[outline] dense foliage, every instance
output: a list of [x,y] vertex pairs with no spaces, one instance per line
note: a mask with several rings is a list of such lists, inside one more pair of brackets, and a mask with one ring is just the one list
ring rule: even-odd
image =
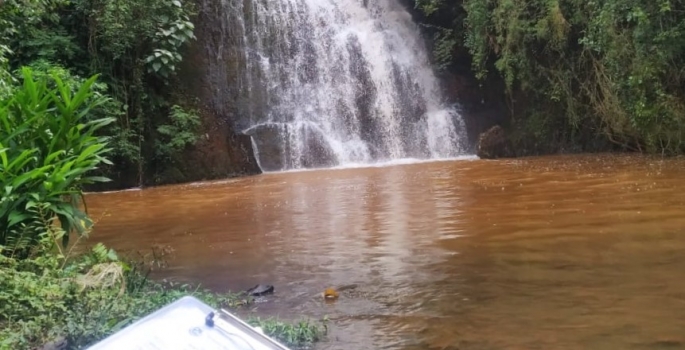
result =
[[88,175],[102,163],[109,163],[103,156],[108,151],[105,137],[95,135],[96,131],[112,122],[112,118],[90,118],[91,109],[104,102],[102,96],[96,96],[90,90],[97,77],[90,78],[73,91],[55,74],[49,82],[47,78],[35,80],[31,69],[25,67],[22,71],[22,84],[16,88],[8,88],[7,96],[0,100],[0,185],[3,191],[0,201],[0,246],[9,246],[14,251],[21,251],[34,245],[49,226],[53,226],[53,220],[58,220],[65,234],[61,237],[65,245],[70,233],[84,234],[90,225],[88,218],[80,208],[83,185],[107,179]]
[[[183,48],[194,38],[194,26],[190,19],[194,14],[193,3],[176,0],[135,1],[131,0],[41,0],[33,1],[5,0],[0,3],[0,43],[7,45],[0,48],[0,56],[5,57],[8,71],[14,72],[25,66],[31,66],[37,74],[59,74],[66,85],[74,86],[84,81],[84,77],[99,75],[98,93],[111,99],[107,104],[99,105],[94,114],[115,120],[100,131],[100,135],[110,136],[114,166],[104,169],[106,174],[135,185],[155,177],[147,172],[162,171],[164,167],[172,165],[181,152],[196,141],[197,117],[192,111],[193,102],[173,95],[175,74],[182,59]],[[184,131],[192,135],[160,135],[160,131],[175,127],[180,123],[187,127]],[[157,153],[156,146],[164,148],[167,152]],[[179,121],[179,116],[188,119]]]
[[[49,343],[66,343],[68,349],[79,349],[84,348],[118,331],[140,318],[184,296],[192,295],[215,308],[237,308],[251,301],[239,294],[217,294],[187,285],[162,284],[146,279],[146,265],[141,263],[131,264],[123,261],[112,251],[99,244],[93,247],[89,253],[67,260],[68,255],[49,253],[52,244],[49,240],[44,242],[30,259],[17,259],[4,256],[0,246],[0,350],[34,349]],[[326,331],[324,327],[310,322],[287,323],[275,320],[263,320],[256,318],[248,321],[253,325],[262,327],[265,333],[295,348],[302,347],[320,339]]]
[[[0,45],[0,208],[0,349],[35,349],[51,343],[53,348],[81,349],[121,329],[137,319],[186,295],[195,295],[214,307],[236,307],[249,301],[233,295],[220,295],[183,285],[164,285],[147,280],[148,267],[144,262],[126,263],[112,250],[98,243],[86,254],[74,255],[75,247],[86,237],[92,225],[83,200],[83,185],[109,180],[95,174],[101,165],[110,163],[106,156],[123,147],[115,142],[125,142],[110,125],[120,122],[123,102],[110,93],[112,85],[99,82],[97,74],[85,80],[73,69],[67,69],[51,60],[69,52],[48,49],[45,45],[32,46],[27,42],[15,43],[16,55],[7,45]],[[191,131],[199,122],[195,115],[177,106],[170,106],[168,124],[157,125],[157,156],[169,161],[196,137]],[[1,7],[2,37],[12,39],[18,30],[32,31],[24,25],[37,25],[37,22],[7,21],[16,18],[30,19],[42,11],[46,19],[55,20],[47,13],[74,2],[44,0],[17,8],[17,2],[8,1],[11,7]],[[250,321],[264,328],[266,333],[294,346],[305,345],[320,338],[323,329],[306,321],[294,324],[257,320]],[[174,37],[161,45],[144,60],[151,73],[167,78],[178,60],[164,59],[180,42]],[[36,59],[12,72],[11,62],[32,49],[38,50],[27,55]],[[63,35],[59,32],[35,34],[36,41],[46,39],[42,35]],[[174,34],[176,30],[164,29],[158,38]],[[189,28],[181,23],[173,22],[174,26],[183,32]],[[184,32],[182,37],[189,38],[192,33]],[[181,3],[173,2],[179,9]],[[68,241],[75,235],[76,241]]]
[[416,0],[416,4],[427,16],[426,21],[441,28],[436,34],[436,56],[443,67],[448,67],[454,54],[467,50],[472,55],[473,69],[481,80],[492,74],[499,74],[505,81],[511,109],[514,115],[513,128],[523,133],[522,137],[542,139],[570,138],[583,143],[589,137],[599,136],[625,149],[672,154],[685,152],[685,15],[685,2],[681,0],[429,0]]

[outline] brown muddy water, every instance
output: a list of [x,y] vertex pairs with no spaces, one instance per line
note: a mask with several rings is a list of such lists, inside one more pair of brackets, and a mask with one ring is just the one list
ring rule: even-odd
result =
[[[685,161],[628,156],[567,156],[497,161],[470,160],[339,170],[328,170],[270,174],[234,180],[113,193],[87,195],[91,212],[99,220],[91,241],[102,241],[119,250],[142,251],[153,246],[170,247],[169,267],[157,273],[157,277],[202,284],[217,291],[242,290],[261,282],[275,285],[276,293],[257,307],[261,314],[295,319],[304,314],[314,319],[330,316],[330,338],[316,347],[325,349],[685,349]],[[325,304],[318,296],[327,286],[358,284],[357,290],[344,293],[336,303]]]

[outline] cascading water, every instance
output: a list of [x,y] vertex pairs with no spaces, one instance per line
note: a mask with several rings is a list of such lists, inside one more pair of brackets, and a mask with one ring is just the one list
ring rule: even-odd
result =
[[223,11],[227,16],[236,49],[232,60],[239,62],[235,77],[238,111],[237,127],[252,137],[256,155],[262,169],[269,171],[391,161],[404,158],[425,159],[453,158],[463,152],[463,120],[455,109],[443,104],[439,85],[429,65],[424,44],[419,36],[418,29],[405,9],[394,0],[222,0]]

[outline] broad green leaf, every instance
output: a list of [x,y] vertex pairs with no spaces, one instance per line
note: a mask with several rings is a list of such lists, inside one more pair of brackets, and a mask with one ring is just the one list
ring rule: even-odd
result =
[[[9,149],[10,148],[0,148],[0,159],[2,162],[3,169],[5,169],[5,172],[8,167],[8,163],[7,152]],[[2,144],[0,144],[0,147],[2,147]]]
[[52,73],[51,75],[53,79],[53,80],[57,86],[57,90],[59,93],[65,106],[69,106],[71,103],[71,92],[69,88],[65,85],[63,81],[56,73]]
[[[85,83],[74,85],[68,80],[60,78],[57,71],[50,72],[51,86],[47,85],[48,79],[34,76],[30,68],[22,68],[23,84],[17,87],[11,99],[0,100],[0,177],[5,193],[0,200],[0,221],[4,230],[10,222],[14,225],[22,224],[22,229],[14,231],[28,233],[27,238],[32,240],[41,233],[40,229],[31,228],[28,224],[43,221],[42,215],[55,216],[67,231],[75,230],[82,234],[86,233],[90,221],[85,213],[78,210],[80,191],[82,184],[106,180],[102,178],[87,176],[89,172],[96,170],[99,163],[110,162],[103,156],[112,149],[106,145],[109,138],[95,135],[96,130],[116,120],[114,117],[91,120],[93,109],[109,101],[96,91],[96,76],[90,77]],[[20,239],[9,232],[0,232],[0,245],[11,239]],[[38,216],[37,207],[45,212]]]
[[80,154],[76,160],[77,162],[81,161],[94,154],[103,149],[106,146],[103,144],[95,144],[88,147]]
[[26,164],[33,160],[37,160],[38,159],[32,155],[38,151],[34,149],[32,150],[25,150],[19,155],[7,166],[6,171],[13,172],[19,171],[19,170],[23,169]]
[[18,188],[25,184],[28,180],[35,179],[39,177],[45,177],[48,170],[52,168],[51,166],[43,166],[45,167],[38,168],[31,171],[18,176],[12,181],[12,185],[16,188]]
[[73,98],[71,108],[72,110],[76,110],[92,93],[91,88],[99,76],[98,75],[94,75],[83,83]]
[[8,221],[8,227],[10,227],[29,218],[29,215],[21,212],[15,211],[14,211],[9,214]]
[[89,177],[86,177],[82,180],[87,181],[92,183],[99,182],[111,182],[112,180],[106,177],[98,176],[93,176]]
[[44,165],[50,164],[53,161],[58,157],[66,154],[66,151],[64,150],[60,150],[56,151],[47,156],[44,162]]

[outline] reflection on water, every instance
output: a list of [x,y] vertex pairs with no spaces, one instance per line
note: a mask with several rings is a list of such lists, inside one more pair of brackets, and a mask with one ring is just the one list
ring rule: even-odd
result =
[[[228,181],[87,196],[92,213],[101,218],[93,237],[120,250],[136,250],[158,245],[173,247],[170,266],[158,276],[189,282],[200,282],[214,290],[242,290],[262,282],[276,285],[276,296],[258,308],[266,313],[290,317],[306,315],[316,318],[326,315],[332,320],[330,340],[318,347],[324,349],[685,349],[685,161],[623,156],[572,156],[498,161],[465,161],[428,163],[393,167],[273,174]],[[354,283],[360,286],[333,304],[324,304],[317,296],[325,287]]]

